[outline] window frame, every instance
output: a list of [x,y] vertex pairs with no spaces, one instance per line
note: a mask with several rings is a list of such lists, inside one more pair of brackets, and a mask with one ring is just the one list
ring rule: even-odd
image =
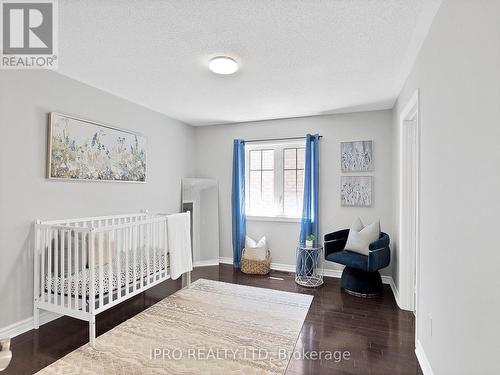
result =
[[[282,173],[283,187],[282,192],[283,196],[282,201],[282,209],[283,215],[288,216],[285,212],[285,179],[286,171],[295,171],[295,199],[301,199],[297,195],[299,191],[298,188],[299,175],[298,171],[304,171],[304,178],[305,176],[305,143],[303,147],[292,146],[294,147],[287,146],[283,147],[282,152],[282,158],[283,162]],[[295,150],[295,168],[286,168],[284,163],[285,159],[285,154],[286,150]],[[304,168],[298,168],[298,159],[299,161],[298,154],[299,156],[298,150],[303,148],[304,152]],[[296,213],[300,218],[302,209]],[[296,201],[297,207],[301,207],[301,203]],[[304,188],[302,185],[302,192]]]
[[[273,202],[275,202],[276,196],[275,192],[276,190],[275,178],[276,176],[276,164],[275,159],[276,155],[274,147],[263,147],[261,148],[254,148],[249,150],[248,153],[249,154],[245,153],[246,162],[248,162],[248,168],[246,168],[245,179],[245,191],[248,190],[248,196],[246,193],[246,201],[244,201],[249,203],[245,205],[247,209],[251,204],[250,186],[251,182],[251,178],[252,172],[260,172],[260,181],[261,201],[262,199],[262,192],[264,171],[265,172],[273,171],[273,184],[274,182],[273,191]],[[264,152],[268,152],[273,151],[273,165],[272,169],[265,169],[263,164],[264,160]],[[256,169],[252,169],[251,160],[252,160],[251,156],[250,156],[252,152],[260,152],[260,168]]]
[[[284,181],[285,175],[284,170],[284,157],[285,149],[306,149],[305,140],[298,141],[274,142],[254,142],[245,144],[245,206],[247,219],[251,221],[270,221],[293,222],[300,222],[302,213],[298,211],[296,215],[284,214]],[[270,214],[258,212],[251,213],[250,209],[250,191],[249,187],[250,169],[250,152],[257,150],[274,150],[274,208]]]

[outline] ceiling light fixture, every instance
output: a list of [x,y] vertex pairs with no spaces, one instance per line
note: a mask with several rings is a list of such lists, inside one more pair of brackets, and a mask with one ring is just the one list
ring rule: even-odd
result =
[[211,59],[209,63],[209,69],[213,72],[217,74],[221,74],[226,75],[235,73],[238,69],[238,65],[236,61],[230,57],[224,56],[218,56]]

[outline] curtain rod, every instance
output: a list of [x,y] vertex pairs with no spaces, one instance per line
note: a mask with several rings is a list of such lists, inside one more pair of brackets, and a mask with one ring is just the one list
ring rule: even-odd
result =
[[[289,137],[275,138],[255,139],[247,140],[243,140],[245,144],[246,143],[260,142],[269,141],[282,141],[291,140],[306,139],[306,137],[305,136],[301,136],[299,137]],[[318,138],[320,139],[324,136],[319,135]]]

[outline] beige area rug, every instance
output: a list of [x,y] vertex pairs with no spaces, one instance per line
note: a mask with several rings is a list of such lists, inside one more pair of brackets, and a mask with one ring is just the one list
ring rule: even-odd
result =
[[312,300],[312,296],[200,279],[190,286],[177,292],[97,338],[95,350],[87,345],[83,346],[42,370],[37,374],[232,374],[281,374],[285,372]]

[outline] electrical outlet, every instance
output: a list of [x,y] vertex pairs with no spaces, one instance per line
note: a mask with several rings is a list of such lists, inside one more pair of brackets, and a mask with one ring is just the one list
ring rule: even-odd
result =
[[430,335],[432,338],[433,332],[433,324],[432,315],[430,313],[428,314],[429,322]]

